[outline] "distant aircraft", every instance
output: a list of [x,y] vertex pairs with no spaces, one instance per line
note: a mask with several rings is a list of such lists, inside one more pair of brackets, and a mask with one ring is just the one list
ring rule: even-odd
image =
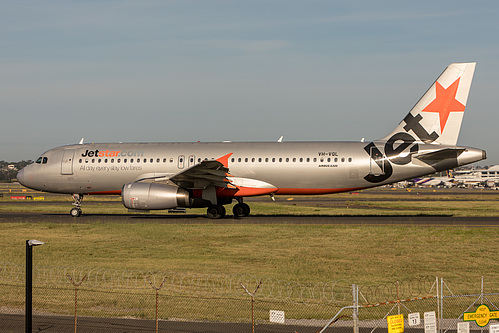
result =
[[226,212],[224,206],[236,200],[233,212],[235,217],[249,216],[250,207],[243,201],[244,197],[267,195],[299,195],[336,193],[364,189],[410,179],[479,161],[486,158],[486,151],[456,145],[476,63],[455,63],[448,66],[396,128],[384,138],[371,142],[304,142],[229,142],[209,143],[205,142],[185,143],[102,143],[69,145],[52,149],[46,152],[34,163],[21,170],[16,178],[25,186],[40,191],[72,194],[74,199],[71,216],[80,216],[82,199],[86,194],[121,194],[124,206],[132,210],[158,210],[206,207],[208,218],[223,218]]
[[424,187],[444,187],[449,188],[457,185],[453,178],[441,177],[426,177],[424,178],[417,178],[413,179],[413,181],[414,185]]

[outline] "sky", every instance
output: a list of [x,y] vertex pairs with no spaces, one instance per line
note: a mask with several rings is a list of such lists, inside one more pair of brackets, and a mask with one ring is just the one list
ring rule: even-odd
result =
[[499,90],[499,1],[388,1],[254,0],[250,1],[210,0],[100,0],[78,1],[56,0],[0,1],[0,160],[12,162],[36,158],[49,148],[78,142],[84,137],[86,143],[97,142],[276,141],[282,135],[285,141],[350,141],[379,139],[391,132],[449,63],[475,61],[477,65],[458,144],[485,149],[489,157],[479,165],[499,164],[498,137],[499,112],[495,106],[495,95]]

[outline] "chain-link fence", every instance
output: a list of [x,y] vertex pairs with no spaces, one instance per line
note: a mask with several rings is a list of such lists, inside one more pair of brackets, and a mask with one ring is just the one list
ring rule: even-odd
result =
[[[33,280],[33,327],[39,331],[118,332],[220,332],[334,332],[380,331],[387,331],[387,315],[402,314],[406,320],[409,313],[437,312],[438,329],[443,333],[457,330],[457,322],[462,322],[463,313],[475,311],[479,304],[487,304],[491,310],[497,310],[499,294],[484,289],[470,290],[469,295],[453,295],[451,289],[442,279],[426,277],[373,286],[358,286],[347,281],[341,281],[307,284],[241,274],[183,274],[176,272],[117,271],[76,267],[34,267]],[[20,332],[24,331],[25,277],[24,266],[10,263],[0,263],[0,332]],[[422,322],[410,328],[423,331],[424,326]],[[484,329],[471,323],[471,330]]]

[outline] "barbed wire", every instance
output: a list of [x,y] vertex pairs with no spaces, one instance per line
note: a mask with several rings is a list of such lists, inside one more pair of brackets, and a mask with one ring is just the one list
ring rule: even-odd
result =
[[[71,281],[83,281],[80,288],[87,288],[103,290],[150,290],[151,286],[163,284],[162,292],[178,295],[207,296],[245,296],[239,284],[250,285],[257,285],[261,282],[258,298],[263,299],[310,303],[350,303],[352,298],[352,290],[351,283],[345,280],[314,283],[303,283],[266,277],[259,277],[249,274],[200,274],[163,271],[117,270],[81,267],[76,266],[35,266],[33,270],[33,282],[36,286],[71,287]],[[435,278],[427,277],[418,278],[373,286],[359,286],[360,296],[360,301],[366,304],[371,304],[398,299],[425,296],[431,294]],[[23,265],[19,265],[8,262],[0,262],[0,281],[7,281],[17,283],[24,283],[25,269]]]
[[381,284],[373,286],[359,286],[360,301],[366,304],[371,304],[383,302],[390,300],[400,300],[419,297],[433,296],[437,294],[436,287],[436,277],[424,276],[423,277],[401,280],[389,283]]

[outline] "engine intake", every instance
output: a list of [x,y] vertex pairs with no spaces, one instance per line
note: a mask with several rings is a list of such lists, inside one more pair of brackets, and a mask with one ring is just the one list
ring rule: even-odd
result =
[[163,184],[139,182],[125,184],[122,189],[122,200],[125,207],[130,209],[145,210],[155,210],[170,209],[178,207],[190,207],[192,204],[189,192],[179,187],[171,185]]

